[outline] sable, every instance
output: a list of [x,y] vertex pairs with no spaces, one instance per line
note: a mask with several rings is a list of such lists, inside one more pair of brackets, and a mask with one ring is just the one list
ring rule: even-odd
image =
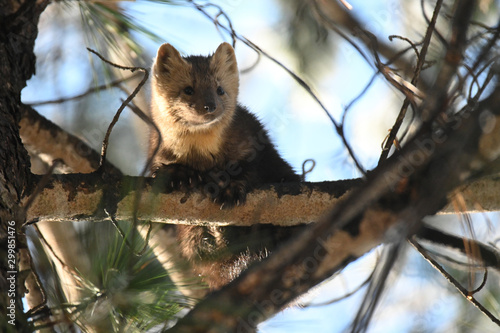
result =
[[[151,131],[149,155],[152,159],[152,175],[159,180],[167,191],[179,190],[186,191],[198,188],[223,209],[245,203],[246,193],[262,183],[299,182],[300,178],[286,161],[282,159],[271,142],[267,132],[257,118],[237,102],[239,87],[239,73],[233,48],[227,43],[222,43],[212,56],[194,56],[182,57],[171,44],[163,44],[159,49],[153,66],[151,115],[161,134]],[[295,228],[283,229],[273,226],[257,225],[249,228],[235,227],[216,227],[176,226],[182,253],[192,263],[196,271],[203,276],[210,287],[217,288],[227,283],[239,274],[251,261],[260,259],[284,239],[288,238]]]

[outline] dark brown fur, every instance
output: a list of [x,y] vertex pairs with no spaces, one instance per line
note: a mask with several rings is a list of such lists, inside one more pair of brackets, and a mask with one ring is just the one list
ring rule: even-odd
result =
[[[272,144],[266,131],[254,115],[237,103],[239,84],[238,70],[234,51],[229,44],[223,42],[212,56],[192,56],[183,58],[169,43],[160,47],[153,67],[152,90],[152,117],[161,132],[161,138],[152,130],[150,142],[150,155],[159,147],[153,159],[152,174],[164,182],[167,190],[187,190],[199,188],[216,203],[225,208],[244,203],[247,192],[258,185],[264,183],[300,180],[288,163],[282,159]],[[194,267],[205,279],[211,288],[218,288],[237,276],[249,261],[258,259],[267,255],[266,251],[283,237],[274,233],[272,226],[257,226],[249,228],[227,227],[223,228],[211,227],[178,226],[178,234],[184,256],[194,263]]]

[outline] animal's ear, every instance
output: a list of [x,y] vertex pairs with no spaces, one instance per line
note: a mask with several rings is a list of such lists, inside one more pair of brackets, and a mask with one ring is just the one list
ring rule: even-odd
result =
[[230,44],[225,42],[220,44],[212,57],[212,65],[216,70],[220,70],[227,73],[234,74],[238,75],[238,71],[236,58],[234,50]]
[[170,72],[174,68],[178,68],[181,66],[188,66],[187,62],[183,59],[178,51],[169,43],[164,43],[166,44],[162,44],[158,50],[156,59],[155,63],[156,65],[156,70],[159,72]]

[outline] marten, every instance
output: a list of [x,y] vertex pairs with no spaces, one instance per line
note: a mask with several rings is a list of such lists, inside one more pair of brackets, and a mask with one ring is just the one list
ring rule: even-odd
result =
[[[260,184],[283,182],[299,182],[300,178],[276,150],[261,122],[243,106],[237,103],[239,88],[239,73],[234,50],[230,44],[223,42],[211,56],[183,56],[170,44],[161,44],[152,67],[152,90],[151,116],[161,135],[161,140],[156,131],[151,130],[149,155],[152,159],[151,174],[162,182],[167,191],[199,189],[216,204],[225,210],[244,203],[247,193]],[[284,238],[289,237],[289,233],[271,225],[258,225],[251,227],[208,227],[177,225],[177,233],[182,253],[192,264],[194,269],[212,289],[217,289],[231,281],[252,261],[263,257]]]

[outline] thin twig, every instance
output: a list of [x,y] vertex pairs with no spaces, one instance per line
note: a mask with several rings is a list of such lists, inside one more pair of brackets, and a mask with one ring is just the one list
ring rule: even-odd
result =
[[[151,155],[148,159],[140,175],[141,177],[145,177],[149,172],[154,158],[157,154],[160,148],[160,144],[162,141],[162,137],[160,129],[158,127],[146,113],[145,113],[136,105],[131,101],[127,106],[143,121],[149,126],[152,127],[158,137],[158,139]],[[127,92],[122,86],[121,88],[123,91]]]
[[136,77],[138,75],[134,74],[125,78],[120,79],[94,87],[89,88],[88,90],[80,94],[70,97],[66,97],[60,98],[53,100],[33,102],[27,102],[23,104],[33,106],[38,106],[50,104],[59,104],[78,99],[85,97],[90,94],[94,93],[114,87],[118,86],[123,83]]
[[[427,52],[432,36],[435,31],[435,27],[443,0],[438,0],[436,3],[431,21],[430,21],[422,44],[422,48],[419,55],[417,50],[417,65],[411,83],[413,86],[417,86],[418,80],[423,67],[426,62],[426,58]],[[397,118],[390,132],[379,159],[379,164],[386,160],[389,154],[394,141],[395,140],[406,115],[410,102],[410,98],[405,98]]]
[[413,239],[408,239],[409,242],[424,258],[427,261],[437,270],[444,276],[446,280],[454,286],[462,295],[465,298],[475,306],[481,312],[485,315],[494,323],[500,327],[500,320],[496,317],[478,301],[472,296],[468,290],[461,286],[459,282],[454,279],[440,264],[436,262],[418,242]]
[[42,241],[48,248],[49,250],[52,254],[59,262],[63,268],[65,268],[69,267],[68,265],[64,263],[62,259],[58,256],[53,248],[43,235],[39,229],[37,225],[34,225],[36,231],[39,237]]
[[467,36],[471,16],[475,9],[476,1],[472,0],[458,0],[456,4],[452,19],[450,30],[451,37],[446,49],[443,59],[444,61],[435,80],[433,94],[429,95],[421,109],[421,116],[424,126],[428,126],[442,115],[444,110],[450,109],[450,96],[454,96],[456,92],[462,91],[463,80],[458,82],[454,87],[453,85],[455,76],[464,60],[465,50],[468,43]]
[[[159,150],[161,145],[162,139],[161,131],[155,123],[138,107],[132,102],[127,105],[136,115],[148,125],[153,128],[158,136],[158,139],[151,155],[148,159],[141,173],[141,177],[137,186],[138,189],[144,189],[144,178],[150,171],[153,161]],[[133,230],[137,230],[138,220],[138,210],[140,199],[142,195],[142,191],[138,190],[135,194],[133,204]],[[152,228],[151,222],[149,222],[149,226],[148,231],[144,239],[146,246],[149,242],[149,239]]]
[[398,39],[404,41],[405,41],[409,44],[411,49],[415,52],[416,58],[416,59],[420,59],[420,53],[418,50],[417,46],[425,43],[425,39],[424,38],[424,42],[419,43],[415,43],[408,38],[403,36],[395,35],[393,35],[387,36],[392,43],[393,39]]
[[261,54],[258,52],[256,52],[257,56],[257,58],[255,62],[246,68],[244,68],[240,70],[240,74],[245,74],[251,71],[260,63],[261,59]]
[[391,244],[390,244],[384,249],[385,251],[384,256],[377,265],[373,273],[373,277],[370,281],[370,284],[352,325],[352,333],[365,332],[375,311],[378,302],[382,294],[390,272],[396,261],[401,249],[403,243],[401,240]]
[[38,274],[35,269],[33,261],[30,259],[31,274],[33,274],[33,276],[40,292],[42,297],[42,301],[37,305],[33,307],[25,313],[28,317],[32,317],[38,314],[43,310],[48,310],[47,303],[47,298],[45,290]]
[[[373,74],[368,82],[359,94],[355,97],[344,107],[344,111],[342,117],[342,123],[345,123],[347,116],[348,112],[354,104],[358,102],[365,95],[368,90],[373,84],[380,73],[381,73],[380,68],[384,68],[388,66],[393,63],[397,59],[402,56],[409,50],[414,49],[417,53],[416,46],[422,43],[415,44],[410,42],[411,46],[398,52],[395,56],[388,61],[382,66],[378,66],[377,71]],[[397,37],[406,40],[404,37],[396,36],[389,36],[395,38]],[[389,135],[388,133],[387,139]],[[382,148],[383,150],[383,143]]]
[[[491,68],[491,66],[494,66],[494,63],[498,61],[500,57],[500,55],[494,57],[483,66],[476,74],[477,78],[478,77],[488,68],[490,68],[485,79],[482,85],[478,85],[477,89],[478,89],[477,93],[476,94],[472,99],[476,104],[484,91],[495,75],[498,75],[497,70]],[[470,90],[469,93],[469,99],[471,98],[472,90]],[[471,70],[472,72],[472,67]]]
[[132,72],[139,70],[143,72],[144,74],[143,78],[136,88],[134,90],[121,105],[115,114],[115,115],[106,132],[105,137],[102,144],[100,164],[98,171],[102,171],[103,166],[106,158],[107,149],[111,132],[114,126],[118,120],[123,110],[128,104],[137,94],[146,82],[149,76],[149,71],[142,67],[136,67],[124,66],[113,63],[106,59],[101,55],[97,52],[89,48],[87,48],[88,51],[98,56],[101,60],[110,65],[119,69],[125,70],[129,70]]
[[486,267],[484,269],[483,279],[482,282],[476,289],[469,291],[469,295],[473,295],[477,293],[483,289],[486,284],[488,275],[488,271]]
[[[445,261],[456,268],[460,270],[467,269],[476,271],[480,270],[484,270],[485,266],[485,264],[474,264],[469,261],[467,262],[456,259],[448,255],[443,254],[443,253],[436,249],[437,250],[430,249],[426,249],[428,253],[432,255],[437,258],[441,259]],[[426,241],[426,239],[422,239],[420,240]],[[444,245],[447,246],[448,244]],[[445,243],[447,242],[442,242]],[[440,244],[443,245],[445,244]]]
[[[424,224],[419,231],[416,232],[416,237],[431,243],[452,248],[458,250],[464,255],[481,263],[482,267],[489,267],[497,269],[500,269],[500,254],[496,248],[471,239],[467,239],[454,235],[445,232]],[[464,241],[468,243],[470,247],[478,248],[478,251],[470,252],[464,243]],[[465,263],[458,262],[440,255],[448,260],[461,265],[465,265]]]
[[[140,251],[136,252],[135,252],[132,244],[128,241],[128,237],[127,236],[118,224],[118,223],[113,215],[109,213],[105,208],[104,210],[105,212],[108,216],[113,225],[117,230],[120,235],[128,248],[131,250],[133,255],[137,257],[143,256],[146,251],[148,246],[148,242],[146,241],[143,247]],[[152,227],[150,222],[148,225],[148,230],[147,235],[149,235]]]
[[[422,15],[428,26],[430,24],[431,20],[429,19],[425,10],[425,0],[421,0],[420,3],[420,4]],[[442,44],[446,47],[448,46],[448,42],[439,31],[437,27],[434,28],[434,33],[441,43]]]
[[[302,170],[301,181],[304,182],[305,180],[306,175],[312,172],[314,169],[316,165],[316,161],[313,159],[305,159],[302,165]],[[309,161],[310,162],[312,163],[310,168],[306,169],[306,165]]]
[[495,32],[491,38],[488,42],[482,49],[475,61],[472,67],[473,71],[474,70],[483,62],[487,55],[490,51],[496,44],[497,41],[500,37],[500,21],[495,29]]
[[341,301],[346,299],[350,297],[358,292],[371,281],[374,275],[376,268],[375,266],[374,268],[368,277],[359,285],[353,290],[349,292],[346,293],[340,297],[324,302],[316,303],[312,303],[304,304],[303,307],[320,307],[330,305]]
[[365,95],[368,90],[373,84],[374,83],[376,78],[378,77],[379,71],[376,71],[372,76],[368,82],[358,95],[353,98],[344,108],[343,114],[342,117],[342,123],[345,123],[347,116],[348,112],[354,104],[358,102]]
[[[100,165],[97,172],[103,171],[102,170],[106,157],[107,148],[111,131],[118,120],[122,112],[129,104],[141,89],[148,79],[149,75],[149,71],[145,68],[139,67],[122,66],[111,62],[103,57],[95,51],[89,48],[86,49],[98,56],[104,62],[119,69],[128,70],[134,72],[138,70],[142,71],[144,75],[141,81],[122,103],[116,113],[106,132],[102,145]],[[136,192],[134,199],[132,210],[133,211],[132,232],[131,236],[132,242],[131,249],[135,249],[134,243],[136,238],[135,235],[137,231],[138,221],[138,210],[140,199],[143,191],[139,190],[144,188],[144,176],[148,170],[148,163],[142,172],[139,183],[137,185],[138,190]],[[141,253],[147,249],[148,242],[146,241],[143,249],[138,253]],[[144,113],[142,113],[141,119],[146,119]],[[129,263],[130,267],[133,264],[130,258]]]

